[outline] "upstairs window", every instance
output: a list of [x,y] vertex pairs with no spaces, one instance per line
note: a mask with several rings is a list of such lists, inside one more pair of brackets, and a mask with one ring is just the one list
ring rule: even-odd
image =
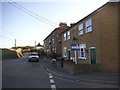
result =
[[53,45],[54,43],[54,39],[52,39]]
[[66,33],[64,33],[64,41],[66,41]]
[[67,40],[71,39],[70,38],[70,31],[68,31],[67,34]]
[[86,21],[85,26],[86,24],[86,33],[89,32],[93,31],[92,30],[92,19],[88,19],[90,20]]
[[83,24],[80,24],[78,27],[78,35],[83,35]]

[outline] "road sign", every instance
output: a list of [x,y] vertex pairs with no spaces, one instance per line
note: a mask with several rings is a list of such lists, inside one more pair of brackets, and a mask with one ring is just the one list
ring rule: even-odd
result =
[[77,50],[75,51],[81,50],[79,48],[79,44],[71,44],[71,50]]

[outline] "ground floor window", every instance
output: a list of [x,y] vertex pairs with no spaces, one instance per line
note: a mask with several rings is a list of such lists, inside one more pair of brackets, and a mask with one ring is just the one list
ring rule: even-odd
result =
[[70,60],[74,62],[75,62],[75,57],[70,57]]
[[78,58],[82,59],[86,59],[86,44],[80,44],[79,46],[80,50],[78,52]]
[[63,47],[63,57],[67,57],[67,47]]

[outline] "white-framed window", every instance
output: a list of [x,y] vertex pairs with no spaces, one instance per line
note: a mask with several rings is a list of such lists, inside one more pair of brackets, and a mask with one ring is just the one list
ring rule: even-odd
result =
[[67,39],[66,34],[66,33],[64,33],[64,41],[66,41],[66,37]]
[[63,47],[63,57],[67,57],[67,47]]
[[54,43],[54,39],[52,39],[53,45]]
[[83,35],[83,24],[80,24],[78,27],[78,35]]
[[92,19],[88,19],[90,20],[87,20],[85,24],[86,28],[86,33],[89,32],[93,31],[92,30]]
[[67,40],[71,39],[70,38],[70,31],[68,31],[67,34]]
[[86,44],[80,44],[79,46],[80,50],[78,52],[78,58],[82,59],[86,59]]
[[53,51],[56,49],[52,48],[52,52]]

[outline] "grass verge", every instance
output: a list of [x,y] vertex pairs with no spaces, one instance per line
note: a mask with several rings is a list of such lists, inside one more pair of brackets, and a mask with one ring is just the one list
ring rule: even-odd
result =
[[11,59],[13,59],[18,58],[17,53],[17,52],[6,49],[1,49],[0,52],[1,50],[0,55],[1,57],[2,55],[2,60]]

